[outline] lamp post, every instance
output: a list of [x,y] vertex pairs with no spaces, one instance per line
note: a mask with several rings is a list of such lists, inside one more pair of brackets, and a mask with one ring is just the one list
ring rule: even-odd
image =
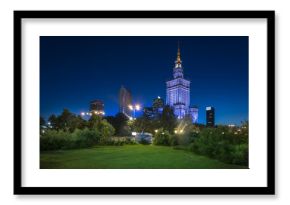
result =
[[135,115],[136,109],[138,112],[141,108],[142,107],[138,104],[134,104],[136,105],[130,105],[128,106],[130,110],[132,110],[134,114],[133,117],[133,119],[135,119]]

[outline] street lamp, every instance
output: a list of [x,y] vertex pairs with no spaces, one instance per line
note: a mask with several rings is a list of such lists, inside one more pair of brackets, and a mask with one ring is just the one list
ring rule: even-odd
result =
[[130,110],[132,110],[134,113],[133,119],[135,119],[135,115],[136,109],[138,112],[141,108],[142,107],[138,104],[134,104],[136,105],[130,105],[128,106]]

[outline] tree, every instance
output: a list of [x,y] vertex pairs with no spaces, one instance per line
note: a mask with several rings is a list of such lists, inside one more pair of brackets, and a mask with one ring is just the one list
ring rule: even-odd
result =
[[88,128],[91,129],[95,129],[93,128],[99,129],[100,124],[102,119],[101,116],[94,114],[92,114],[92,115],[88,121]]
[[107,120],[103,119],[103,121],[102,119],[99,126],[99,130],[103,138],[107,138],[113,135],[114,135],[115,130],[113,126],[109,123],[108,124]]
[[57,116],[54,114],[52,114],[48,119],[49,122],[52,129],[59,130],[60,128],[59,120]]
[[51,115],[48,119],[48,120],[50,123],[51,128],[57,130],[62,130],[72,132],[76,129],[83,129],[87,126],[85,120],[80,117],[82,116],[77,116],[69,111],[68,109],[64,109],[61,115],[57,116],[54,114]]
[[114,127],[105,119],[102,119],[102,117],[97,115],[93,114],[89,120],[88,125],[89,129],[93,130],[97,130],[101,135],[101,141],[106,141],[108,137],[114,135],[115,131]]
[[173,110],[170,106],[166,105],[164,108],[160,118],[160,126],[164,128],[164,130],[166,130],[170,132],[171,133],[173,133],[175,128],[177,124],[175,114],[174,116],[174,112]]
[[74,114],[69,111],[69,110],[65,108],[62,113],[58,118],[58,122],[59,122],[60,129],[62,129],[66,131],[70,131],[72,132],[73,127],[73,123],[75,116]]
[[46,123],[44,118],[40,116],[40,135],[44,133],[45,127],[45,123]]
[[128,126],[128,122],[129,120],[127,116],[122,113],[118,113],[114,116],[109,116],[105,118],[110,124],[114,127],[116,135],[123,136],[129,135],[130,133],[130,127]]
[[82,130],[86,128],[87,127],[87,123],[86,120],[85,120],[80,116],[79,115],[77,116],[74,115],[71,120],[69,129],[72,133],[75,129],[80,129]]
[[150,119],[145,115],[144,115],[140,117],[135,120],[134,121],[133,123],[134,131],[141,132],[152,132],[151,124],[152,124]]

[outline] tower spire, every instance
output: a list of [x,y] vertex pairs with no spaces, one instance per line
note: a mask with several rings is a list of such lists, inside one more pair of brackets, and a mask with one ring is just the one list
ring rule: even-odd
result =
[[180,77],[183,78],[183,71],[181,58],[180,49],[180,43],[178,40],[178,44],[177,57],[175,62],[175,66],[173,72],[174,78]]
[[178,49],[176,62],[179,64],[181,64],[181,60],[180,51],[180,44],[178,40]]

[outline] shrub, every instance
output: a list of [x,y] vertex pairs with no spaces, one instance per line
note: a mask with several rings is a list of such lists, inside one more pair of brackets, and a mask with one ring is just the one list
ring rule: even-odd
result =
[[102,120],[100,123],[98,131],[99,130],[100,132],[102,137],[105,138],[113,136],[115,131],[114,127],[109,123],[108,124],[107,120]]
[[232,154],[232,156],[231,163],[235,164],[248,166],[248,144],[243,144],[239,145],[235,145],[233,150],[234,150]]
[[53,150],[62,149],[69,143],[70,139],[70,134],[61,130],[60,131],[52,130],[47,130],[40,138],[40,149],[41,151],[48,150]]
[[169,142],[170,146],[175,146],[179,144],[178,141],[178,136],[176,135],[171,135],[169,138]]
[[130,145],[134,145],[137,144],[134,138],[126,138],[125,143],[126,144]]
[[171,136],[169,132],[167,131],[160,130],[155,134],[153,142],[156,145],[170,145],[170,140]]
[[203,129],[198,137],[196,137],[192,143],[190,143],[189,149],[193,152],[211,157],[227,163],[243,165],[248,165],[248,144],[246,143],[242,144],[240,139],[245,136],[235,134],[228,129],[224,127],[220,127],[218,128],[209,128]]
[[71,139],[72,143],[72,147],[66,147],[69,148],[84,148],[93,146],[99,143],[100,143],[101,137],[101,132],[96,129],[90,129],[86,128],[83,130],[76,129],[72,135]]
[[139,144],[148,145],[150,144],[150,142],[144,138],[140,138],[142,139],[139,141]]
[[87,127],[83,130],[76,129],[73,133],[70,133],[66,131],[47,130],[40,138],[40,150],[42,151],[51,150],[66,149],[81,148],[90,147],[99,143],[100,141],[101,135],[99,131],[95,129],[89,130]]

